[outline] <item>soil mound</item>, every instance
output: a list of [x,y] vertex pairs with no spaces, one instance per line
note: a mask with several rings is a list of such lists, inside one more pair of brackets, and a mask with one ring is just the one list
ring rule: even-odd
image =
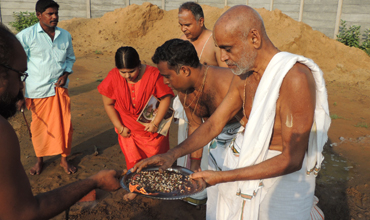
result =
[[[131,45],[137,49],[142,59],[146,63],[151,63],[150,59],[156,48],[169,39],[182,36],[177,19],[177,9],[165,11],[150,3],[145,3],[140,6],[134,4],[124,8],[117,9],[99,18],[91,19],[76,18],[69,20],[60,22],[60,26],[70,32],[73,38],[74,49],[77,55],[93,53],[114,54],[117,48],[124,45]],[[370,89],[370,58],[366,53],[359,49],[347,47],[341,43],[327,37],[322,33],[318,31],[314,31],[311,27],[304,23],[298,22],[284,14],[279,10],[270,11],[262,8],[263,9],[256,9],[261,15],[264,21],[267,32],[273,43],[281,50],[303,55],[314,60],[322,69],[327,82],[334,82],[346,85],[355,86],[360,89]],[[205,15],[205,23],[207,28],[212,29],[214,24],[220,15],[228,9],[226,8],[222,9],[206,5],[202,5]]]

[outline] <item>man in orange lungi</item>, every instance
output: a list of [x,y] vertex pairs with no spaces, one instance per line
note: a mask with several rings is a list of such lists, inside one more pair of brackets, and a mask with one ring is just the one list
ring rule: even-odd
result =
[[42,170],[44,156],[61,155],[61,165],[66,173],[69,174],[76,172],[76,168],[67,162],[67,157],[71,151],[72,134],[73,130],[71,122],[70,101],[67,88],[69,82],[68,75],[72,73],[72,67],[75,61],[71,35],[65,30],[57,27],[59,6],[54,0],[39,0],[36,4],[36,12],[39,22],[17,34],[17,38],[21,43],[28,57],[27,64],[29,76],[25,82],[26,86],[25,92],[26,100],[26,107],[32,111],[32,121],[31,125],[32,141],[38,161],[30,170],[30,175],[40,174]]

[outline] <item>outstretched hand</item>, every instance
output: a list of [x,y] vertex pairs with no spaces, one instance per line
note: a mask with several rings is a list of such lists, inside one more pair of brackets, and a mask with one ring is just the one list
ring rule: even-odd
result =
[[148,166],[152,166],[159,167],[159,171],[162,172],[168,168],[172,166],[172,165],[176,159],[168,152],[164,154],[162,154],[156,155],[146,159],[142,160],[135,164],[131,171],[134,172],[139,172],[144,168]]
[[190,175],[190,178],[194,179],[201,178],[206,182],[207,187],[215,185],[222,182],[221,180],[220,173],[220,172],[208,170],[204,171],[196,172]]
[[97,188],[104,189],[102,190],[109,191],[114,191],[120,188],[120,186],[119,179],[128,172],[127,171],[127,170],[102,170],[89,178],[95,180],[97,184]]

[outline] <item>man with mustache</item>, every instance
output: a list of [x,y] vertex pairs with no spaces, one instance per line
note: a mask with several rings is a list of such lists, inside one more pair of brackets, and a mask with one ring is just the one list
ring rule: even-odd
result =
[[27,57],[21,45],[15,36],[4,26],[0,23],[0,141],[1,139],[0,148],[0,174],[1,178],[0,185],[0,219],[4,220],[23,219],[21,220],[34,219],[49,219],[65,210],[91,191],[98,188],[109,191],[113,191],[120,188],[118,180],[122,174],[122,171],[108,170],[101,171],[94,175],[86,179],[75,182],[48,192],[33,196],[30,184],[21,162],[20,157],[20,148],[17,136],[13,128],[7,120],[17,112],[17,102],[23,99],[22,91],[23,87],[23,82],[27,77]]
[[153,165],[160,166],[160,170],[170,167],[176,158],[200,148],[221,132],[226,123],[242,108],[244,116],[248,121],[245,128],[244,134],[237,137],[234,143],[227,151],[222,171],[214,171],[208,170],[192,174],[190,178],[203,178],[208,185],[217,185],[219,192],[216,206],[212,206],[214,212],[206,219],[273,219],[311,219],[310,214],[314,203],[315,177],[320,170],[323,159],[322,153],[323,147],[327,140],[327,134],[330,124],[330,117],[324,78],[321,70],[313,61],[302,56],[280,51],[275,47],[267,35],[262,18],[253,8],[243,5],[239,5],[231,8],[220,17],[214,27],[215,42],[221,50],[221,60],[225,61],[235,74],[231,83],[229,90],[224,99],[208,120],[204,123],[186,140],[176,147],[164,154],[151,157],[136,164],[132,171],[139,171],[147,165]]
[[[152,60],[157,66],[166,84],[178,91],[178,97],[184,107],[188,126],[188,134],[190,135],[206,120],[211,116],[222,101],[226,94],[230,85],[233,75],[230,69],[220,67],[203,65],[199,61],[196,50],[190,42],[179,39],[172,39],[167,41],[161,46],[157,48],[152,58]],[[205,170],[221,171],[227,147],[235,137],[241,125],[236,118],[231,118],[224,127],[220,135],[219,135],[207,145],[204,151],[207,155],[208,159]],[[197,205],[203,204],[207,201],[208,205],[217,199],[217,187],[210,187],[204,195],[208,197],[208,200],[197,196],[186,199],[190,204]],[[190,159],[193,166],[193,161],[199,162],[200,158],[194,158],[193,152]]]
[[72,137],[73,130],[71,122],[70,101],[68,93],[68,86],[69,82],[68,75],[72,73],[72,67],[75,61],[71,35],[65,30],[57,27],[59,17],[58,14],[59,5],[53,0],[39,0],[36,4],[36,14],[40,22],[16,34],[25,51],[28,58],[27,63],[29,76],[25,82],[26,87],[25,91],[26,101],[25,105],[32,113],[32,121],[31,125],[32,141],[37,158],[37,162],[30,170],[31,175],[39,174],[42,172],[44,156],[61,155],[61,160],[60,165],[67,174],[75,173],[77,169],[66,160],[71,151]]
[[[207,65],[227,67],[225,63],[220,60],[220,49],[215,46],[212,31],[207,29],[204,23],[204,15],[202,7],[197,2],[185,2],[179,7],[178,16],[178,20],[182,32],[184,33],[180,39],[187,40],[193,44],[198,56],[200,63]],[[208,146],[204,146],[204,148],[185,156],[178,158],[177,164],[195,171],[200,168],[204,170],[208,169]],[[173,107],[175,111],[175,118],[179,119],[178,134],[178,143],[180,143],[190,135],[194,129],[188,127],[187,123],[188,119],[185,113],[184,108],[177,95],[173,102]],[[206,200],[205,192],[187,198],[186,200],[191,200],[190,204],[204,204]]]
[[178,18],[181,30],[185,34],[181,36],[181,39],[190,41],[194,46],[197,52],[201,64],[216,66],[221,66],[226,67],[226,63],[220,60],[220,48],[216,47],[214,43],[212,31],[206,28],[204,22],[204,15],[203,11],[201,7],[198,3],[194,2],[185,2],[179,7]]
[[[201,6],[195,2],[185,2],[179,7],[178,16],[178,20],[181,30],[184,34],[180,39],[187,40],[192,43],[197,53],[200,63],[206,65],[227,67],[226,63],[220,60],[220,50],[214,43],[212,31],[206,28],[204,22],[204,14]],[[186,156],[179,158],[178,165],[184,166],[189,168],[192,170],[197,170],[200,168],[202,159],[202,169],[206,168],[205,164],[207,164],[207,156],[203,153],[205,160],[202,156],[203,149],[200,149],[189,156],[196,159],[191,160]],[[180,119],[178,139],[180,144],[188,135],[187,129],[189,130],[186,125],[182,126],[183,121],[187,121],[187,118],[182,119],[181,116],[185,114],[184,109],[179,100],[177,95],[172,105],[176,112],[175,117]],[[204,150],[206,150],[205,146]]]

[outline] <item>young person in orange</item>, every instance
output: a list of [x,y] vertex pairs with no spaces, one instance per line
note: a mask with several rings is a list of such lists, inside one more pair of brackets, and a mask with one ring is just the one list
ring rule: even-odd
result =
[[[157,154],[166,153],[169,149],[169,137],[161,135],[157,133],[158,125],[164,117],[170,105],[171,98],[174,94],[170,87],[164,84],[163,78],[157,68],[147,65],[141,63],[138,53],[133,47],[122,47],[117,50],[115,57],[116,68],[112,69],[107,76],[98,87],[98,91],[102,94],[105,109],[117,132],[120,146],[125,157],[127,169],[131,168],[139,161]],[[137,122],[138,118],[151,96],[152,95],[161,100],[155,119],[145,125]]]

